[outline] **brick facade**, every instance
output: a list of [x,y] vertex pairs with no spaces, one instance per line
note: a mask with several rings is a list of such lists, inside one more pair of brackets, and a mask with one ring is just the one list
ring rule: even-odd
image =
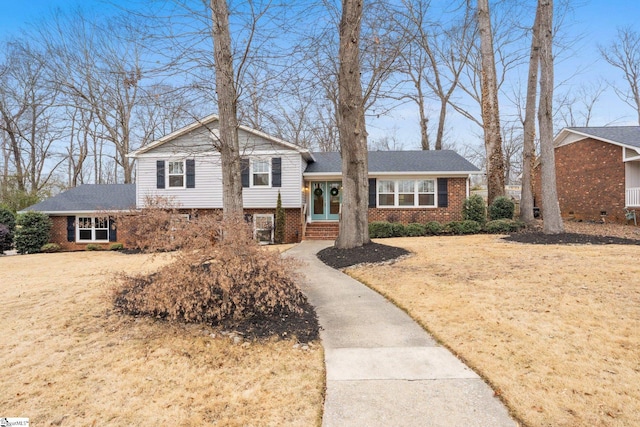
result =
[[[604,217],[605,221],[625,223],[624,209],[625,205],[625,168],[622,158],[622,147],[592,139],[586,139],[555,148],[556,176],[558,197],[562,218],[569,219],[599,221]],[[540,207],[544,216],[544,210],[541,201],[541,192],[539,166],[535,169],[534,190],[536,206]]]
[[67,239],[67,216],[51,216],[52,224],[50,242],[59,244],[63,250],[68,251],[86,250],[87,245],[90,244],[97,245],[104,249],[108,249],[113,243],[122,243],[126,248],[127,234],[125,229],[117,229],[117,242],[111,242],[98,243],[90,242],[84,243],[70,242]]
[[467,178],[448,178],[448,207],[444,208],[369,208],[368,212],[369,218],[369,222],[379,221],[398,222],[405,224],[412,223],[426,223],[431,221],[446,222],[462,220],[462,210],[464,201],[467,196]]

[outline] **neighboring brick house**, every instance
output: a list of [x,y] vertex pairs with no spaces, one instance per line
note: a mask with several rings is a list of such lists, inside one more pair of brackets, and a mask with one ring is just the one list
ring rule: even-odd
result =
[[[635,126],[609,127],[577,127],[565,128],[554,138],[558,198],[561,214],[565,218],[594,221],[626,222],[625,209],[640,210],[640,127]],[[541,204],[541,186],[537,168],[534,189],[535,199],[544,214],[544,208]]]
[[[242,125],[239,130],[242,161],[243,204],[246,219],[253,224],[257,239],[272,242],[277,198],[280,193],[286,214],[285,242],[294,242],[313,237],[336,238],[342,203],[341,162],[339,153],[315,153]],[[369,152],[369,221],[426,222],[460,220],[463,201],[469,194],[469,177],[480,170],[452,150],[435,151],[383,151]],[[203,213],[220,213],[222,208],[222,177],[219,154],[214,150],[212,141],[217,138],[218,116],[212,115],[166,136],[130,154],[136,161],[136,184],[129,186],[132,198],[122,210],[145,208],[145,201],[156,196],[171,198],[181,209]],[[104,224],[101,212],[119,209],[106,198],[104,186],[85,185],[68,191],[27,209],[44,211],[54,217],[55,229],[53,239],[67,249],[80,249],[87,243],[108,243],[101,228]],[[88,201],[96,206],[91,216],[91,209],[81,210],[71,202],[77,191],[90,194],[92,186],[103,196]],[[114,240],[126,242],[126,230],[116,230],[109,221]],[[92,224],[92,240],[88,242],[89,231],[78,232]],[[63,221],[68,221],[67,230],[75,229],[65,234]],[[68,210],[60,207],[69,202]],[[49,209],[53,202],[57,208]]]

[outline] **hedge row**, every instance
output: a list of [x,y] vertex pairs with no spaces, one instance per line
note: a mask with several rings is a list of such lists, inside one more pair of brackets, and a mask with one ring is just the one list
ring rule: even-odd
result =
[[452,221],[444,224],[434,221],[425,224],[415,223],[406,224],[385,222],[383,221],[369,223],[369,234],[371,238],[407,237],[437,235],[462,235],[484,233],[506,233],[517,232],[525,226],[522,222],[509,219],[500,219],[487,222],[483,224],[475,220]]

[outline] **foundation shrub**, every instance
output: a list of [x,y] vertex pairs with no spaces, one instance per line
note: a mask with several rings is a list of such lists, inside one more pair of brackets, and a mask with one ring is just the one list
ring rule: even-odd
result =
[[44,245],[43,245],[41,249],[41,252],[46,253],[53,253],[58,252],[61,250],[61,246],[59,244],[55,243],[48,243]]
[[425,225],[418,223],[411,223],[405,226],[405,230],[406,236],[414,237],[423,236],[426,234],[426,230]]
[[524,223],[519,221],[508,219],[500,219],[487,222],[485,226],[485,231],[488,233],[496,233],[494,234],[503,233],[507,233],[516,232],[520,230],[525,227]]
[[100,245],[96,244],[88,244],[85,248],[86,251],[101,251],[102,249],[102,247]]
[[507,197],[501,196],[502,197],[497,197],[489,207],[489,216],[490,220],[509,219],[513,219],[515,209],[515,205],[513,201]]
[[486,221],[486,208],[484,200],[480,195],[472,195],[464,201],[463,205],[462,216],[463,220],[473,220],[483,225]]
[[404,237],[407,235],[405,226],[401,223],[393,223],[391,224],[392,230],[392,236],[395,237]]
[[442,233],[444,228],[442,224],[436,221],[431,221],[425,224],[425,234],[430,235],[437,235]]
[[112,251],[120,251],[124,250],[124,245],[121,243],[114,243],[109,246],[109,250]]
[[39,253],[44,245],[49,242],[52,223],[48,216],[39,212],[28,212],[18,215],[16,221],[15,246],[19,254]]
[[369,232],[370,238],[388,238],[393,236],[393,229],[391,223],[382,221],[376,222],[371,222],[368,227],[369,227]]
[[445,231],[452,234],[457,235],[462,235],[479,233],[482,229],[481,225],[478,222],[470,220],[465,220],[461,221],[451,221],[445,225]]
[[[215,223],[212,229],[212,224],[206,217],[190,220],[184,230],[191,240],[181,240],[180,245],[183,249],[175,253],[175,261],[151,275],[120,275],[120,285],[114,290],[114,305],[124,312],[136,315],[142,314],[162,318],[187,322],[203,322],[215,325],[274,315],[285,317],[289,314],[301,313],[306,298],[296,284],[295,264],[293,260],[282,258],[277,251],[268,251],[260,247],[253,238],[251,228],[241,219]],[[148,248],[151,244],[142,244]]]

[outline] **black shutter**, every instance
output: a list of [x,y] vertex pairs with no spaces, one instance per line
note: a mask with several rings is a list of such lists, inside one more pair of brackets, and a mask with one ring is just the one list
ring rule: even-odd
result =
[[186,188],[195,188],[195,160],[193,159],[187,159],[186,162]]
[[164,189],[165,187],[165,163],[163,160],[159,160],[156,162],[157,174],[157,188],[160,189]]
[[250,163],[249,159],[241,159],[241,177],[242,187],[246,188],[249,187],[249,173]]
[[368,181],[369,185],[369,201],[368,206],[369,208],[373,208],[377,207],[377,200],[376,194],[377,196],[377,190],[376,186],[378,181],[374,178],[370,178]]
[[444,208],[448,207],[448,178],[437,178],[438,203],[438,207],[444,207]]
[[117,230],[115,218],[110,217],[109,220],[109,241],[112,242],[116,242],[117,240]]
[[279,158],[272,158],[272,187],[281,187],[281,158],[277,157]]
[[75,240],[75,216],[67,216],[67,241],[70,242],[74,242]]

